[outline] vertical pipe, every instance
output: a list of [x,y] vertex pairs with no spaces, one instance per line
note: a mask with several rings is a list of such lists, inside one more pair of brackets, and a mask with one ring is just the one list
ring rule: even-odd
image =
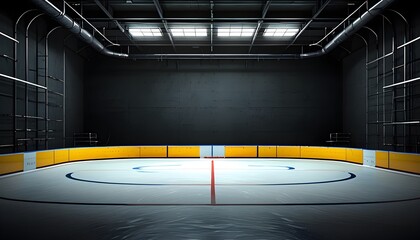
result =
[[[56,30],[62,27],[60,26],[52,29],[48,32],[45,38],[45,85],[47,89],[49,88],[49,36]],[[45,137],[46,139],[45,146],[47,150],[49,147],[49,142],[48,144],[49,138],[49,104],[49,95],[48,90],[45,91],[45,119],[46,117],[45,126],[46,132]]]
[[[395,37],[395,33],[392,22],[385,16],[381,14],[381,15],[383,19],[383,38],[384,40],[383,45],[384,55],[386,50],[386,46],[385,37],[386,39],[385,30],[385,20],[389,23],[392,31],[391,40],[391,51],[393,55],[392,62],[392,71],[394,71],[395,66],[395,62],[394,60],[395,56],[394,51]],[[396,119],[397,113],[395,107],[396,106],[395,102],[396,88],[392,88],[391,103],[390,122],[394,122]],[[398,145],[397,142],[398,144],[397,134],[395,133],[396,125],[391,125],[392,127],[392,144],[394,151]],[[386,72],[386,58],[384,58],[383,61],[384,68],[383,71],[383,75],[384,85],[385,83],[387,70]],[[392,82],[395,83],[394,73],[392,76]],[[386,133],[385,128],[384,132],[385,144],[386,142]],[[405,125],[403,125],[403,126],[405,130]],[[384,95],[384,100],[385,98],[385,93]],[[385,103],[384,101],[384,105],[385,107]]]
[[[380,143],[379,145],[380,140],[379,123],[380,125],[379,116],[379,73],[380,63],[378,60],[376,64],[377,65],[376,70],[376,124],[376,132],[377,136],[376,145],[376,149],[379,149]],[[376,53],[376,59],[380,58],[379,57],[379,39],[377,40]]]
[[[395,47],[396,42],[395,39],[395,31],[392,40],[392,50],[393,54],[392,61],[392,84],[396,83],[395,82],[395,64],[396,60]],[[392,106],[393,112],[391,122],[396,122],[397,120],[397,116],[398,112],[396,111],[397,107],[396,98],[396,88],[393,88],[392,91]],[[393,137],[396,141],[397,132],[396,129],[396,125],[392,125]]]
[[[25,41],[25,80],[29,82],[29,29],[32,23],[39,17],[45,14],[41,13],[32,18],[30,22],[28,24],[26,28]],[[28,88],[28,84],[25,84],[25,117],[24,115],[25,123],[25,151],[29,150],[28,149],[28,116],[29,106],[28,102],[29,98],[28,93],[29,95]],[[35,42],[37,45],[37,38]]]
[[369,110],[369,79],[368,66],[369,52],[369,48],[367,40],[361,35],[357,33],[355,35],[361,38],[365,45],[365,92],[366,96],[365,103],[365,146],[366,150],[368,148],[369,132],[369,114],[368,116]]
[[[27,132],[28,126],[28,117],[27,119],[28,113],[28,84],[25,84],[25,89],[24,102],[25,100],[24,107],[25,105],[24,112],[24,122],[25,120],[24,129],[25,135],[24,146],[24,150],[27,151],[28,145],[28,130]],[[28,30],[25,36],[25,81],[29,81],[28,77],[29,75],[29,68],[28,64],[29,60],[29,56],[28,47],[29,47]]]
[[49,57],[48,59],[49,50],[48,37],[51,32],[51,31],[46,35],[45,42],[45,87],[47,88],[45,91],[44,99],[45,103],[45,149],[48,149],[49,147],[48,139],[49,135],[48,133],[49,129],[49,112],[48,101],[49,95],[48,97],[49,81],[48,77],[49,75]]
[[[38,47],[39,49],[38,42],[38,29],[36,30],[35,43],[36,41],[35,50],[35,67],[34,71],[35,75],[35,79],[34,80],[36,84],[39,84],[38,79]],[[35,88],[36,101],[35,106],[35,116],[39,116],[39,92],[40,89],[39,88]],[[37,139],[40,139],[39,138],[39,119],[35,119],[36,123],[35,134]],[[36,150],[39,150],[39,141],[37,140],[35,142]]]
[[[13,104],[12,102],[13,111],[12,109],[13,121],[12,125],[13,131],[13,152],[17,152],[18,151],[17,140],[17,121],[16,117],[17,113],[17,82],[15,81],[13,81],[13,94],[12,92],[13,98]],[[18,43],[16,42],[14,42],[14,64],[13,68],[14,73],[14,77],[17,78],[17,64],[18,58],[17,53]],[[17,39],[17,31],[15,31],[15,39]]]
[[[379,62],[378,60],[376,63],[376,90],[375,94],[376,98],[376,108],[375,106],[376,112],[376,121],[375,125],[376,131],[376,149],[379,149],[379,142],[380,138],[379,131],[379,123],[380,125],[379,118],[379,65],[380,67]],[[379,37],[377,33],[372,29],[368,27],[364,26],[363,28],[368,30],[369,31],[374,35],[375,39],[376,58],[374,59],[378,59],[379,57]]]
[[[408,95],[406,91],[407,84],[404,84],[404,109],[405,109],[403,113],[404,115],[404,121],[408,121],[408,119],[412,119],[411,112],[411,107],[413,104],[413,98],[411,97],[407,104],[407,99],[405,99],[409,96],[412,96],[412,88],[408,86]],[[402,14],[397,11],[392,9],[387,10],[395,14],[403,20],[404,24],[404,29],[403,44],[405,44],[410,37],[409,34],[410,27],[407,20]],[[406,53],[407,55],[406,49],[407,45],[403,50],[403,65],[404,77],[403,81],[404,81],[412,76],[410,70],[408,70],[409,72],[407,77],[406,60]],[[408,138],[409,136],[408,142],[410,142],[411,131],[410,125],[407,126],[408,130]],[[409,62],[411,62],[411,51],[408,51],[408,54]],[[416,152],[418,152],[417,149],[417,139],[415,139],[415,144]],[[407,151],[407,146],[406,142],[404,142],[405,146],[404,147],[404,151]],[[404,129],[404,134],[407,135],[407,129]],[[403,141],[406,141],[407,136],[405,136]]]
[[63,98],[62,118],[63,137],[63,147],[66,147],[66,52],[65,45],[63,45]]
[[[17,112],[18,114],[17,107],[17,82],[13,80],[13,138],[14,152],[16,152],[20,149],[18,149],[17,134]],[[14,72],[14,77],[18,78],[18,58],[19,60],[18,53],[18,44],[16,41],[14,44],[14,64],[13,68]],[[14,28],[14,38],[18,40],[18,25],[21,19],[27,14],[31,12],[36,11],[36,9],[30,9],[21,14],[16,21]]]
[[[407,49],[405,46],[403,49],[403,81],[406,81],[407,79],[407,71],[406,67],[407,61],[406,63],[407,53]],[[404,84],[403,91],[403,111],[404,121],[406,121],[406,110],[407,112],[406,105],[406,84]],[[404,152],[406,149],[405,141],[406,133],[406,129],[405,125],[403,125],[403,129],[404,145]]]
[[365,55],[365,85],[366,91],[365,108],[366,114],[365,112],[366,117],[365,122],[366,120],[365,133],[365,148],[368,149],[369,137],[369,73],[367,63],[368,63],[369,55],[369,49],[367,41],[362,37],[365,43],[366,52]]
[[[385,126],[386,120],[386,115],[385,110],[386,112],[385,97],[385,90],[383,87],[386,85],[385,80],[385,74],[386,64],[385,59],[386,58],[382,59],[382,105],[383,111],[382,135],[382,145],[385,146],[386,142],[386,124]],[[386,18],[382,17],[382,56],[385,56],[385,31],[385,19]]]

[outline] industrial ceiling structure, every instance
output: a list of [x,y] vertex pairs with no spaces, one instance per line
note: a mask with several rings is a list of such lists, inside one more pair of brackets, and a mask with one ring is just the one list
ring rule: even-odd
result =
[[393,0],[370,1],[354,0],[299,0],[295,1],[285,0],[247,0],[243,1],[221,0],[208,1],[198,0],[185,1],[167,0],[102,0],[56,1],[32,0],[36,5],[63,26],[80,35],[81,39],[90,44],[97,50],[106,55],[139,59],[160,58],[249,58],[296,59],[323,55],[341,44],[389,5]]

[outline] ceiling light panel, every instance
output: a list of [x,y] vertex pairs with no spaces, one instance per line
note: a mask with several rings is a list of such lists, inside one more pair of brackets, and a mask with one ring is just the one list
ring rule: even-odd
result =
[[217,36],[222,37],[249,37],[253,36],[254,32],[255,32],[255,28],[218,28],[217,31]]
[[268,28],[264,30],[263,36],[268,37],[276,37],[287,38],[295,36],[299,31],[299,29],[297,28]]
[[136,37],[158,37],[162,36],[162,32],[161,32],[160,28],[129,28],[129,30],[128,30],[131,35],[131,36]]
[[205,28],[171,28],[170,31],[173,37],[206,37],[207,35],[207,29]]

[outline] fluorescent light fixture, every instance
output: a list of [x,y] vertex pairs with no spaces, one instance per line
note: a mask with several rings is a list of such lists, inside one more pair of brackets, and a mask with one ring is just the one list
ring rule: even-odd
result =
[[299,31],[299,29],[297,28],[268,28],[264,30],[263,36],[268,37],[292,37],[296,35]]
[[222,37],[250,37],[254,35],[255,29],[256,28],[218,28],[217,31],[217,36]]
[[171,28],[170,31],[173,37],[206,37],[207,35],[207,29],[205,28]]
[[129,28],[128,30],[130,34],[134,37],[157,37],[162,36],[162,32],[161,32],[160,28]]

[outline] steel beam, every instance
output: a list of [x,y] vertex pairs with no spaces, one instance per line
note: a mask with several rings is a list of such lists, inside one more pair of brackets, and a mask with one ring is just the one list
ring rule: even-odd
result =
[[170,33],[166,18],[164,20],[163,11],[159,2],[159,0],[153,0],[154,4],[159,15],[162,20],[162,22],[167,33],[173,48],[176,53],[176,48],[173,40],[171,32]]
[[[253,46],[256,38],[261,28],[263,21],[264,20],[259,20],[257,26],[257,27],[253,35],[250,47],[248,51],[248,53],[251,53],[252,49]],[[262,16],[261,18],[264,19],[267,13],[271,3],[271,0],[267,0],[263,9]]]

